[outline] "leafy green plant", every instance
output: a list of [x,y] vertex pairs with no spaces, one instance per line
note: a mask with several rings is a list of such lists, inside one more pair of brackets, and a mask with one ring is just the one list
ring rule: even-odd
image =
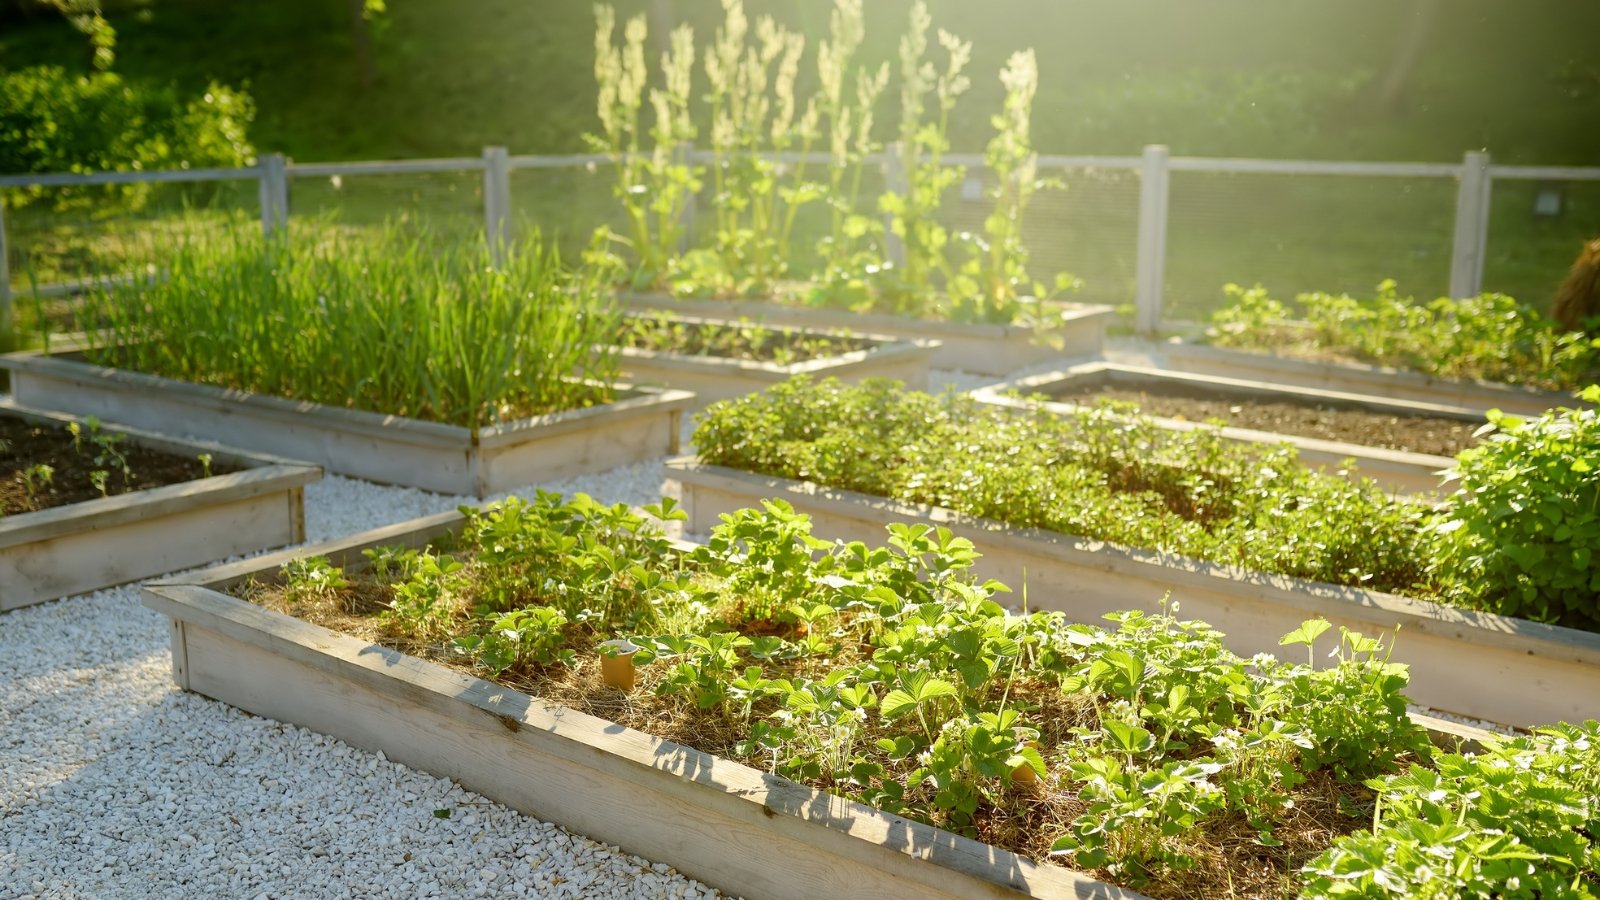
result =
[[1595,897],[1600,879],[1596,841],[1600,822],[1600,722],[1537,729],[1533,736],[1496,740],[1480,755],[1443,755],[1431,769],[1419,766],[1369,783],[1379,796],[1372,829],[1342,837],[1304,868],[1304,898],[1476,898]]
[[22,470],[17,476],[22,485],[30,503],[37,504],[39,492],[51,485],[55,472],[54,466],[44,463],[36,463]]
[[903,390],[896,382],[872,381],[853,386],[797,378],[763,393],[716,404],[703,415],[694,442],[705,462],[913,502],[936,505],[1020,525],[1174,553],[1270,572],[1430,597],[1438,593],[1427,577],[1423,509],[1396,501],[1370,483],[1325,476],[1299,465],[1292,447],[1253,450],[1224,441],[1210,430],[1172,434],[1114,408],[1093,409],[1072,415],[1016,414],[958,396],[937,397]]
[[[680,247],[686,213],[701,187],[702,172],[683,157],[683,147],[695,138],[696,128],[689,109],[695,52],[692,30],[687,25],[676,28],[670,36],[670,51],[661,58],[663,88],[650,88],[644,48],[649,30],[644,15],[634,16],[624,25],[622,47],[615,46],[616,12],[610,5],[596,4],[595,76],[598,87],[597,109],[602,134],[586,136],[590,144],[610,157],[618,173],[613,192],[628,216],[629,230],[626,241],[637,260],[636,285],[645,287],[665,278]],[[640,114],[648,94],[655,122],[648,133],[652,146],[646,151]]]
[[1395,281],[1385,280],[1370,300],[1319,293],[1300,294],[1293,307],[1271,298],[1260,285],[1247,289],[1234,284],[1224,286],[1231,303],[1214,313],[1210,339],[1215,345],[1298,356],[1344,358],[1352,361],[1405,368],[1445,378],[1466,378],[1568,390],[1593,381],[1600,369],[1600,340],[1577,332],[1565,333],[1533,308],[1502,294],[1490,293],[1458,300],[1443,297],[1426,304],[1400,295]]
[[595,252],[574,269],[565,268],[557,251],[535,236],[508,249],[504,265],[491,267],[485,248],[434,242],[432,235],[392,226],[375,235],[303,234],[265,239],[240,230],[218,241],[186,241],[164,259],[169,278],[99,289],[84,301],[104,328],[87,357],[99,364],[236,389],[472,427],[606,402],[615,371],[615,353],[605,347],[621,316],[609,299],[616,263]]
[[283,565],[281,569],[286,591],[292,599],[304,602],[331,596],[350,585],[341,569],[334,566],[326,556],[311,556],[291,561]]
[[[1309,654],[1304,664],[1231,654],[1214,628],[1176,619],[1177,608],[1116,614],[1113,630],[1065,622],[1060,613],[1010,613],[997,601],[1005,586],[971,578],[972,542],[925,524],[894,524],[884,546],[824,541],[812,535],[808,519],[780,500],[725,515],[701,548],[675,549],[655,524],[682,515],[668,500],[644,512],[541,493],[472,511],[450,554],[377,551],[368,591],[389,592],[381,616],[400,645],[527,686],[548,686],[579,702],[589,692],[574,689],[609,643],[627,642],[640,680],[623,712],[694,737],[696,745],[920,821],[972,835],[1029,835],[1031,853],[1050,845],[1077,865],[1156,894],[1225,892],[1226,884],[1198,871],[1198,858],[1226,845],[1250,866],[1275,866],[1287,885],[1308,855],[1299,805],[1313,799],[1339,817],[1334,830],[1354,829],[1371,808],[1363,780],[1422,770],[1434,751],[1405,711],[1406,667],[1389,661],[1389,643],[1340,629],[1331,664],[1323,661],[1331,626],[1309,620],[1283,640]],[[375,562],[404,556],[411,575]]]
[[626,317],[618,340],[619,345],[658,352],[769,362],[784,365],[836,356],[878,347],[880,342],[843,333],[819,332],[790,327],[769,327],[742,319],[736,322],[690,319],[663,311],[653,313],[631,314]]
[[[1506,614],[1594,629],[1600,628],[1600,412],[1593,408],[1551,410],[1536,418],[1524,419],[1491,410],[1481,443],[1462,452],[1448,477],[1458,482],[1458,490],[1447,498],[1429,531],[1434,571],[1456,601]],[[1578,395],[1590,403],[1600,403],[1600,386],[1589,386]]]

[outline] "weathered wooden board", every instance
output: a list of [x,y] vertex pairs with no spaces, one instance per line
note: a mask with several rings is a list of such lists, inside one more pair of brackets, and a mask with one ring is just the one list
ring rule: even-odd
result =
[[[215,461],[247,466],[243,471],[0,518],[0,610],[8,610],[204,564],[240,554],[295,543],[304,539],[303,487],[321,478],[320,468],[247,453],[208,443],[184,442],[108,424],[106,432],[124,434],[131,443],[189,456],[210,452]],[[0,414],[64,424],[72,418],[3,402]]]
[[687,392],[623,386],[617,403],[474,429],[246,393],[90,365],[71,356],[24,352],[0,356],[0,366],[11,371],[13,396],[20,403],[106,419],[172,435],[205,437],[238,447],[306,460],[340,474],[450,494],[482,496],[525,484],[599,471],[677,451],[680,418],[693,399]]

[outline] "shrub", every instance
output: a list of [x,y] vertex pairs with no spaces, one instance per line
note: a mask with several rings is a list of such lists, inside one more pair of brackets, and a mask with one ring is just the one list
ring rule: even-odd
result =
[[[42,66],[0,73],[0,171],[29,173],[243,166],[250,163],[254,154],[245,133],[254,116],[254,104],[247,93],[212,83],[200,97],[185,98],[173,87],[129,82],[112,72],[73,76],[60,67]],[[8,202],[19,206],[49,198],[58,206],[87,205],[111,196],[136,207],[149,200],[150,184],[81,188],[32,188],[11,193]]]
[[[1452,473],[1461,483],[1431,529],[1436,574],[1462,599],[1500,613],[1594,629],[1600,626],[1600,452],[1600,411],[1592,409],[1556,409],[1534,419],[1522,419],[1491,410],[1489,419],[1494,434],[1461,454]],[[1591,386],[1579,395],[1590,402],[1600,402],[1600,386]]]

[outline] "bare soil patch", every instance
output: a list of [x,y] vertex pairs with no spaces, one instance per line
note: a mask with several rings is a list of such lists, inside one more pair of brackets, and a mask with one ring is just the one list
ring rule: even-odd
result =
[[[38,424],[15,418],[0,417],[0,514],[10,515],[52,508],[102,497],[95,472],[104,472],[105,497],[205,478],[206,466],[198,459],[151,450],[123,441],[113,441],[112,449],[126,459],[126,472],[107,449],[93,442],[86,426],[77,442],[66,429],[50,424]],[[238,468],[214,463],[210,474],[222,474]],[[51,467],[47,478],[38,466]]]
[[1451,457],[1475,443],[1473,433],[1484,423],[1449,418],[1399,415],[1356,408],[1214,395],[1180,385],[1153,384],[1143,388],[1096,386],[1071,387],[1056,394],[1056,399],[1081,403],[1102,399],[1135,403],[1148,415],[1198,422],[1220,420],[1231,426],[1297,436],[1350,443],[1370,447]]

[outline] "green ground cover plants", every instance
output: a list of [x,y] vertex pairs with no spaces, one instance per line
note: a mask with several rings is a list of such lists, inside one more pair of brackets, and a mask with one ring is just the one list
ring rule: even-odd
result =
[[688,320],[665,311],[627,315],[617,341],[619,345],[658,352],[774,363],[784,365],[838,356],[845,353],[871,350],[882,345],[881,341],[839,333],[811,331],[793,327],[769,326],[746,320],[732,322]]
[[[1406,670],[1385,642],[1310,620],[1282,640],[1287,659],[1235,657],[1206,624],[1179,620],[1176,609],[1115,614],[1107,628],[1067,623],[1056,613],[1005,610],[1006,586],[971,578],[972,544],[927,524],[891,524],[884,547],[820,540],[807,519],[779,500],[726,515],[703,547],[678,547],[665,538],[657,521],[683,517],[668,499],[641,512],[543,493],[472,511],[458,533],[419,550],[396,547],[365,550],[366,564],[343,570],[316,556],[287,565],[278,576],[240,587],[241,595],[263,605],[497,680],[509,686],[900,814],[1046,860],[1057,860],[1160,897],[1280,897],[1321,872],[1299,870],[1333,846],[1338,873],[1354,871],[1341,861],[1375,819],[1375,793],[1434,772],[1428,736],[1406,715]],[[639,681],[626,693],[598,681],[599,656],[620,643],[633,653]],[[1579,885],[1594,883],[1586,838],[1532,844],[1548,860],[1566,851]],[[1537,784],[1524,780],[1504,785],[1503,797],[1537,793]],[[1547,749],[1547,766],[1579,749],[1575,744]]]
[[248,231],[231,231],[220,239],[183,243],[162,259],[161,276],[95,291],[85,298],[83,317],[100,329],[85,356],[93,362],[192,382],[472,427],[607,402],[616,368],[615,351],[607,345],[621,321],[609,290],[617,272],[609,256],[594,252],[570,267],[536,236],[507,248],[505,265],[492,268],[486,249],[392,226],[380,233],[353,236],[326,229],[266,239]]
[[765,393],[717,403],[704,412],[693,440],[703,462],[953,510],[998,521],[1321,582],[1360,587],[1600,631],[1600,586],[1593,580],[1591,527],[1600,504],[1600,448],[1591,410],[1558,410],[1531,424],[1501,417],[1502,434],[1463,455],[1458,467],[1465,488],[1436,509],[1391,497],[1369,481],[1348,479],[1302,467],[1292,446],[1250,447],[1223,440],[1214,430],[1165,432],[1130,406],[1109,404],[1063,416],[1040,408],[1020,414],[952,394],[937,396],[905,391],[896,381],[872,380],[850,386],[798,377]]
[[1291,305],[1272,298],[1260,284],[1248,289],[1232,284],[1225,287],[1230,303],[1213,314],[1208,339],[1213,345],[1315,360],[1356,362],[1408,369],[1440,377],[1510,383],[1559,390],[1573,390],[1600,378],[1600,334],[1565,332],[1537,310],[1506,295],[1489,293],[1459,300],[1444,298],[1425,303],[1399,293],[1395,281],[1385,280],[1370,299],[1316,292],[1300,294]]

